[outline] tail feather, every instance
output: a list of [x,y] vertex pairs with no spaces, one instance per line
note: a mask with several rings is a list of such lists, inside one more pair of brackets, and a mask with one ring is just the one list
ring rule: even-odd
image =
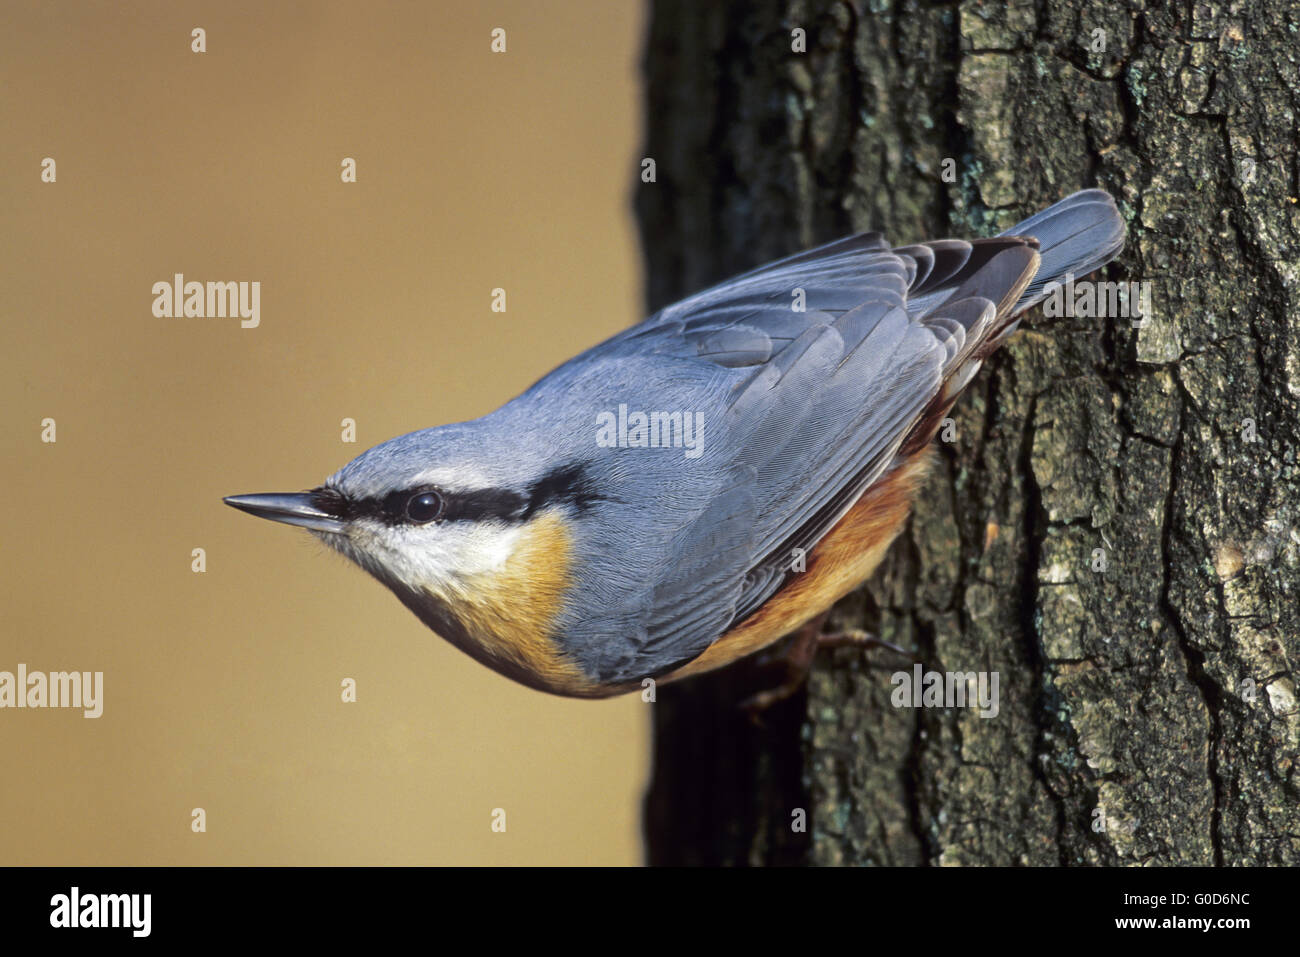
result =
[[1045,298],[1047,285],[1064,281],[1067,275],[1081,278],[1110,262],[1123,248],[1126,232],[1123,220],[1112,197],[1103,190],[1092,189],[1077,192],[1024,220],[1002,234],[1037,239],[1041,261],[1038,271],[1013,308],[1012,314],[1022,313]]
[[943,386],[918,418],[899,450],[903,458],[931,443],[944,417],[988,357],[1000,347],[1019,325],[1019,317],[1047,295],[1047,286],[1070,275],[1081,278],[1111,261],[1123,247],[1126,229],[1114,201],[1102,190],[1086,190],[1072,195],[1026,219],[998,237],[965,241],[942,240],[894,250],[898,254],[910,256],[929,268],[917,268],[906,307],[943,342],[947,355],[943,370]]

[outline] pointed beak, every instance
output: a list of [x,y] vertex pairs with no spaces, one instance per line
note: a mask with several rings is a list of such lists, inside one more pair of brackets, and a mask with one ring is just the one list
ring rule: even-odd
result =
[[340,534],[345,530],[345,524],[335,516],[322,510],[313,504],[312,493],[267,493],[230,496],[223,499],[226,504],[255,516],[320,532]]

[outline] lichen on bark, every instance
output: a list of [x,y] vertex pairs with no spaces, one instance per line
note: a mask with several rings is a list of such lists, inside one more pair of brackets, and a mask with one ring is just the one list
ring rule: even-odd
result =
[[[1168,5],[1052,0],[934,5],[917,1],[708,3],[656,2],[647,47],[648,153],[660,175],[638,193],[653,308],[742,268],[857,229],[878,228],[897,240],[991,234],[1075,189],[1098,184],[1115,194],[1129,224],[1129,244],[1107,278],[1151,282],[1151,314],[1142,319],[1031,316],[954,409],[955,440],[939,444],[934,473],[909,526],[873,582],[837,607],[833,618],[917,650],[927,669],[1000,673],[1001,711],[987,720],[968,710],[893,708],[888,677],[908,665],[886,651],[824,654],[802,695],[758,730],[732,717],[736,689],[758,679],[739,672],[664,690],[656,718],[656,776],[647,805],[651,859],[661,862],[1027,864],[1300,863],[1299,722],[1294,664],[1300,651],[1300,415],[1300,134],[1300,9],[1282,0]],[[791,808],[810,810],[810,832],[790,832]],[[806,30],[807,53],[791,53],[793,29]]]

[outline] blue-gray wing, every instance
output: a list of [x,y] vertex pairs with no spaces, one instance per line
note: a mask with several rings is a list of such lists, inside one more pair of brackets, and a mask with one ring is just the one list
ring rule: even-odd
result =
[[[944,240],[890,249],[879,234],[863,234],[789,257],[680,301],[600,347],[603,352],[709,364],[729,371],[720,435],[703,452],[716,484],[704,504],[673,527],[663,553],[671,557],[643,597],[636,644],[607,665],[608,677],[630,678],[658,674],[694,657],[773,596],[786,578],[794,548],[809,550],[887,469],[920,424],[950,405],[992,350],[1010,331],[1040,262],[1038,238],[1017,234],[976,241]],[[1073,243],[1090,219],[1119,220],[1112,204],[1098,204],[1085,192],[1058,203],[1062,215],[1045,231],[1051,240],[1063,235]],[[1084,244],[1078,258],[1097,259],[1096,244]]]
[[[973,247],[967,243],[893,251],[873,236],[865,236],[783,261],[670,307],[632,337],[657,353],[712,362],[744,372],[732,387],[724,420],[725,443],[704,453],[715,456],[720,480],[717,492],[696,519],[680,529],[669,550],[674,562],[652,592],[642,652],[665,666],[698,655],[709,643],[762,605],[784,582],[795,547],[810,551],[830,527],[891,464],[910,429],[942,389],[946,371],[993,320],[996,306],[988,297],[968,296],[926,316],[912,316],[907,309],[909,291],[925,284],[937,263],[950,274],[960,272]],[[1010,243],[1023,272],[1035,255],[1029,247]],[[806,312],[791,308],[802,297]]]

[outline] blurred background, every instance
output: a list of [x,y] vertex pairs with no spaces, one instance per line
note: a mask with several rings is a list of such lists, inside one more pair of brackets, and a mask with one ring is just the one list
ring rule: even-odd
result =
[[[515,686],[432,635],[381,586],[300,532],[243,515],[221,504],[223,494],[310,488],[366,448],[404,432],[486,414],[571,355],[641,318],[641,283],[630,199],[639,171],[641,6],[628,2],[358,3],[7,3],[0,15],[0,206],[4,216],[2,446],[6,494],[0,498],[0,671],[103,671],[104,715],[89,721],[77,710],[0,710],[0,865],[308,864],[636,864],[642,860],[638,813],[647,773],[649,717],[639,698],[571,702]],[[154,318],[152,285],[181,272],[189,281],[261,281],[261,327],[230,319]],[[357,703],[341,703],[342,679],[357,680]],[[343,158],[356,159],[357,183],[340,182]],[[191,832],[191,809],[205,809],[207,832]],[[490,311],[495,287],[507,290],[507,312]],[[506,30],[506,53],[489,51],[495,27]],[[40,441],[44,418],[57,421],[57,442]],[[356,444],[342,442],[342,419],[356,420]],[[56,160],[57,182],[40,181],[44,158]],[[195,27],[206,30],[206,53],[190,51]],[[491,831],[493,809],[506,810],[506,833]],[[191,571],[194,548],[206,550],[206,572]]]

